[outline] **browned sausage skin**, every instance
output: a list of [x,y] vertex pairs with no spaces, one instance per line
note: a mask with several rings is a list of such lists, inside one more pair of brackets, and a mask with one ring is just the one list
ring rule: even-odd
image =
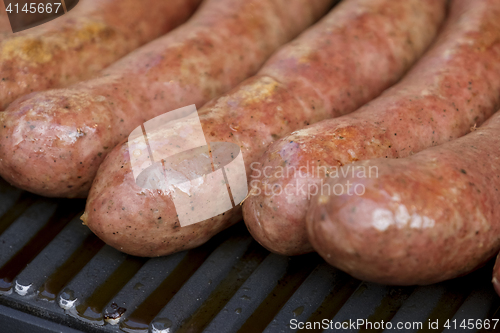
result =
[[113,147],[128,136],[131,131],[145,121],[168,111],[191,104],[201,105],[227,90],[255,72],[276,48],[291,39],[316,20],[331,6],[333,0],[282,0],[270,2],[266,0],[207,0],[187,24],[135,51],[106,69],[96,78],[78,83],[65,89],[52,90],[25,96],[12,104],[0,116],[0,174],[13,185],[44,196],[61,197],[85,197],[100,163]]
[[[334,175],[338,167],[360,160],[381,157],[395,158],[407,156],[424,148],[442,143],[465,134],[474,123],[480,124],[500,106],[500,82],[498,74],[500,70],[500,3],[496,1],[473,1],[457,0],[452,2],[450,15],[442,31],[433,46],[401,81],[378,98],[349,115],[324,121],[295,132],[270,146],[255,168],[254,192],[259,195],[251,196],[245,203],[243,209],[245,222],[252,234],[260,243],[273,252],[288,255],[295,255],[313,251],[306,234],[305,217],[310,197],[319,189],[327,174]],[[283,175],[279,173],[280,168],[291,170]],[[267,178],[262,171],[266,171]]]
[[[273,140],[312,122],[338,114],[350,112],[377,95],[397,80],[433,39],[444,14],[444,2],[414,0],[408,1],[378,0],[348,0],[335,7],[324,19],[277,52],[255,76],[245,81],[228,93],[210,102],[198,111],[207,142],[231,142],[240,146],[248,175],[251,171],[250,166]],[[126,143],[113,149],[101,166],[89,194],[84,219],[91,230],[111,246],[128,253],[141,256],[159,256],[195,247],[205,242],[215,234],[242,219],[240,206],[207,220],[181,228],[170,193],[145,190],[136,185],[132,172],[128,148]],[[150,145],[169,143],[149,141]],[[212,193],[207,193],[207,202]],[[187,168],[186,173],[193,171]]]
[[[399,285],[430,284],[467,274],[489,260],[500,248],[500,172],[500,113],[496,113],[486,124],[464,137],[423,151],[405,159],[379,159],[357,162],[349,166],[357,171],[339,179],[330,179],[327,184],[333,186],[358,186],[358,195],[318,195],[313,198],[308,214],[307,223],[310,239],[315,249],[331,264],[358,278],[379,283]],[[372,168],[372,177],[363,176],[360,170]]]
[[[202,0],[158,0],[145,2],[134,0],[82,0],[75,8],[63,16],[42,25],[14,34],[9,30],[0,35],[0,107],[3,111],[13,100],[28,93],[66,85],[94,76],[102,69],[131,51],[171,30],[186,20],[194,11]],[[6,16],[1,19],[8,21]]]

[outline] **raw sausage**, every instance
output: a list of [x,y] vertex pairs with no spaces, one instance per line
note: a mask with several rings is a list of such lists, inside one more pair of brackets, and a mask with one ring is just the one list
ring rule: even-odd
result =
[[[310,197],[320,190],[325,179],[334,176],[339,167],[360,160],[381,157],[393,158],[404,157],[428,147],[440,144],[463,135],[475,124],[480,124],[500,107],[500,41],[500,3],[496,1],[479,1],[457,0],[451,2],[450,14],[442,31],[433,46],[401,81],[378,98],[349,115],[324,121],[295,132],[270,146],[255,167],[252,190],[255,194],[246,201],[243,208],[245,222],[256,240],[273,252],[286,255],[302,254],[313,250],[307,238],[305,217]],[[281,168],[287,172],[280,173]]]
[[495,290],[498,295],[500,296],[500,254],[498,254],[496,260],[495,265],[493,271],[493,277],[492,282]]
[[[350,165],[355,172],[339,179],[331,179],[326,184],[337,187],[337,192],[350,181],[351,194],[357,185],[359,194],[319,195],[313,197],[308,214],[307,223],[310,239],[315,249],[331,264],[343,270],[357,278],[383,284],[399,285],[430,284],[467,274],[485,263],[500,250],[500,111],[483,125],[464,137],[439,146],[427,149],[410,157],[401,159],[377,159],[360,162]],[[370,168],[372,172],[371,177],[361,172]]]
[[[138,47],[166,33],[185,21],[194,11],[202,0],[157,0],[145,2],[134,0],[85,0],[78,3],[76,7],[64,15],[49,22],[24,31],[13,34],[11,30],[2,30],[0,36],[0,107],[3,111],[13,100],[25,94],[51,88],[64,86],[96,75],[99,71]],[[3,7],[2,19],[6,24],[8,20]]]
[[[398,79],[418,57],[432,40],[444,16],[445,1],[423,0],[400,1],[386,0],[346,0],[336,7],[324,19],[277,52],[255,76],[245,81],[228,93],[210,102],[199,110],[201,124],[207,142],[230,142],[240,147],[248,176],[252,164],[272,141],[311,122],[350,112],[379,94]],[[181,227],[170,192],[144,189],[136,185],[132,171],[128,146],[124,143],[113,150],[101,166],[91,189],[83,219],[94,233],[110,245],[124,252],[141,256],[159,256],[195,247],[241,219],[241,209],[239,205],[223,213],[195,224]],[[149,138],[149,145],[167,149],[170,142],[163,137],[155,141]],[[208,204],[215,194],[211,190],[200,195]],[[184,167],[183,173],[188,174],[195,172],[197,165]],[[193,211],[204,209],[192,206]]]
[[52,90],[26,96],[11,104],[5,112],[0,113],[0,174],[13,185],[41,195],[53,197],[86,197],[99,165],[114,146],[127,137],[132,130],[147,120],[168,111],[190,104],[201,105],[232,87],[255,72],[277,47],[291,39],[316,20],[331,6],[333,0],[281,0],[277,1],[259,0],[206,0],[187,24],[135,51],[106,69],[96,78],[78,83],[65,89]]

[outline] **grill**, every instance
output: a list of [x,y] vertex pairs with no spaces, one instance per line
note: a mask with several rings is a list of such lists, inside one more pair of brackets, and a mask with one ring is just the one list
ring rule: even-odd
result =
[[[408,329],[403,332],[441,332],[446,319],[456,319],[459,324],[465,319],[499,319],[500,301],[490,284],[492,263],[467,276],[443,283],[422,287],[390,287],[359,281],[331,267],[314,253],[290,258],[269,253],[253,240],[242,222],[218,235],[201,247],[165,257],[149,259],[126,255],[102,243],[78,220],[84,208],[84,200],[57,200],[42,198],[14,188],[0,180],[0,332],[161,332],[293,332],[290,320],[317,322],[328,319],[341,323],[365,318],[372,322],[423,322],[423,328]],[[341,332],[383,332],[366,326],[358,330],[346,329]],[[440,330],[428,330],[428,322],[439,320]],[[494,332],[482,328],[481,332]],[[468,333],[476,330],[462,329]]]

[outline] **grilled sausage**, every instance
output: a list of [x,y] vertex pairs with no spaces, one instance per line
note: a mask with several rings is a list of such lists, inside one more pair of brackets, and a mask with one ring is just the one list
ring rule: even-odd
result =
[[[279,50],[255,76],[245,81],[228,93],[212,101],[199,110],[201,124],[207,142],[230,142],[240,147],[248,176],[252,164],[272,141],[311,122],[352,111],[379,94],[398,79],[424,50],[434,37],[444,15],[444,1],[347,0],[343,2],[321,21],[294,41]],[[239,205],[223,213],[195,224],[181,227],[170,192],[143,189],[136,185],[130,162],[131,156],[126,143],[111,152],[100,168],[91,190],[83,219],[98,236],[112,246],[124,252],[141,256],[159,256],[195,247],[205,242],[214,235],[241,219],[241,209]],[[149,145],[167,149],[170,140],[149,138]],[[195,172],[197,164],[182,169],[187,175]],[[209,192],[202,195],[208,204],[215,193]],[[201,210],[205,207],[191,207],[195,210]]]
[[13,185],[41,195],[55,197],[86,197],[98,167],[108,152],[134,129],[146,120],[168,111],[190,104],[201,105],[220,94],[254,73],[277,47],[291,39],[321,16],[332,5],[332,0],[296,0],[292,2],[284,0],[270,2],[266,0],[207,0],[189,22],[173,32],[162,37],[137,50],[103,71],[99,77],[78,83],[65,89],[52,90],[24,97],[11,104],[0,116],[0,174]]
[[[157,0],[145,3],[137,0],[86,0],[80,2],[75,8],[63,16],[45,24],[14,34],[9,30],[1,30],[0,39],[0,106],[2,111],[15,99],[25,94],[51,88],[64,86],[94,76],[102,69],[131,51],[171,30],[186,20],[194,11],[201,0],[171,0],[167,1]],[[9,22],[3,7],[1,28]]]
[[[482,265],[496,254],[500,248],[500,113],[497,113],[481,127],[464,137],[426,150],[404,159],[377,159],[354,163],[348,176],[329,180],[326,184],[337,187],[337,195],[318,195],[313,198],[307,218],[309,237],[315,249],[331,264],[358,278],[384,284],[398,285],[431,284],[466,274]],[[351,196],[346,192],[347,182],[351,184]],[[341,194],[340,186],[346,186]],[[356,186],[359,196],[353,192]]]
[[[433,46],[401,81],[378,98],[349,115],[324,121],[295,132],[270,146],[255,168],[253,192],[257,194],[249,198],[244,205],[244,219],[253,236],[264,246],[273,252],[288,255],[295,255],[313,251],[306,233],[305,218],[310,196],[319,191],[324,180],[335,175],[338,167],[360,160],[381,157],[393,158],[404,157],[431,146],[440,144],[465,134],[472,125],[481,123],[499,108],[500,96],[500,20],[500,3],[496,1],[480,1],[456,0],[451,3],[450,15],[441,33]],[[279,170],[284,169],[288,171],[280,175]]]

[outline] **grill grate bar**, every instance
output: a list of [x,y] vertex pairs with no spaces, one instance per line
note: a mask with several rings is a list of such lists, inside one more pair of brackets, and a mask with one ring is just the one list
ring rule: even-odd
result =
[[[74,265],[75,261],[74,255],[80,252],[81,248],[85,248],[87,252],[89,248],[85,238],[91,238],[98,239],[88,230],[81,228],[81,222],[75,217],[31,262],[17,277],[16,282],[16,290],[20,295],[33,296],[44,284],[48,286],[44,291],[44,295],[49,299],[54,300],[59,290],[50,297],[47,293],[54,290],[54,280],[54,276],[60,280],[69,272],[64,262],[71,259]],[[60,251],[61,247],[66,251]]]
[[226,277],[209,296],[208,298],[197,310],[180,328],[176,333],[195,332],[202,332],[210,322],[224,307],[240,288],[257,267],[261,264],[268,254],[268,252],[256,242],[252,241],[249,247],[238,262],[233,267]]
[[[80,237],[87,236],[75,251],[69,251],[70,256],[63,262],[45,282],[40,288],[38,296],[41,298],[51,301],[55,300],[58,294],[61,293],[64,288],[103,247],[104,243],[98,239],[95,235],[91,234],[89,229],[88,233],[81,233],[74,237],[77,241]],[[48,250],[50,253],[54,253],[55,251]],[[62,248],[58,246],[57,248]]]
[[[429,320],[499,318],[500,301],[491,287],[491,264],[475,273],[462,278],[430,286],[397,288],[361,282],[331,267],[315,254],[291,258],[271,254],[252,239],[242,223],[223,232],[199,248],[165,257],[151,259],[132,257],[106,246],[81,223],[76,215],[83,207],[83,201],[70,201],[46,199],[14,189],[0,180],[0,275],[8,288],[0,296],[0,305],[18,310],[88,333],[150,332],[154,329],[180,333],[193,332],[291,332],[290,319],[313,322],[331,318],[335,321],[368,318],[372,322],[388,321],[392,323],[413,321],[425,323]],[[16,294],[12,289],[12,280],[17,284]],[[6,314],[0,312],[0,326]]]
[[0,268],[0,290],[5,291],[12,288],[12,283],[17,275],[30,263],[71,220],[74,216],[75,202],[65,204],[61,204],[43,227],[30,239],[28,243],[24,246]]
[[288,263],[288,259],[274,254],[269,254],[261,263],[242,285],[240,288],[226,304],[205,329],[206,332],[222,333],[223,332],[236,332],[276,285],[278,280],[285,274]]
[[[18,219],[16,224],[11,226],[0,238],[1,243],[8,248],[4,251],[0,252],[0,287],[0,294],[5,293],[11,293],[14,279],[22,270],[43,248],[46,243],[45,237],[50,237],[60,227],[58,223],[54,223],[54,215],[52,215],[56,207],[55,205],[43,205],[40,203],[30,207],[27,212]],[[40,217],[40,219],[35,219],[35,217]],[[66,221],[61,222],[66,224]]]
[[135,311],[130,314],[130,316],[120,323],[120,330],[127,332],[136,332],[142,330],[148,330],[149,325],[165,306],[177,293],[188,279],[194,274],[216,248],[218,244],[222,241],[222,234],[217,236],[202,246],[188,251],[185,256],[177,266],[149,297],[148,296],[144,302],[139,305]]
[[103,312],[106,321],[114,326],[120,321],[128,317],[135,308],[144,302],[146,298],[154,293],[160,285],[172,272],[186,256],[186,252],[182,252],[167,257],[155,258],[148,260],[135,276],[121,290],[106,307]]
[[462,284],[463,279],[459,279],[457,280],[451,281],[445,293],[440,298],[435,307],[429,316],[424,322],[424,327],[418,331],[419,333],[428,332],[436,332],[436,329],[431,329],[425,325],[429,322],[439,321],[439,329],[441,332],[444,328],[443,326],[446,320],[454,316],[465,301],[467,297],[472,291],[472,285]]
[[55,204],[45,204],[42,202],[37,202],[23,213],[0,237],[0,245],[2,249],[0,252],[0,267],[3,267],[23,246],[27,244],[30,239],[44,226],[57,207]]
[[[320,306],[310,316],[307,320],[309,322],[321,322],[321,320],[326,319],[333,318],[342,308],[349,299],[359,287],[361,283],[359,280],[354,279],[343,272],[337,271],[336,279],[332,289],[328,295],[324,299]],[[320,329],[307,330],[309,331],[318,332],[323,331]],[[304,330],[300,330],[302,333]]]
[[340,276],[339,271],[322,261],[306,279],[300,286],[290,299],[286,302],[279,312],[268,326],[264,332],[269,333],[278,331],[283,332],[294,332],[290,326],[292,319],[302,322],[306,321],[312,314],[322,303],[325,298],[332,290],[338,281]]
[[246,252],[252,242],[251,238],[247,237],[239,229],[237,235],[234,235],[224,242],[213,252],[190,278],[186,282],[178,292],[160,312],[150,325],[160,330],[170,328],[171,331],[176,332],[181,324],[187,320],[208,298],[217,287],[231,271],[234,266]]
[[[408,323],[406,322],[416,322],[425,324],[432,311],[446,292],[446,287],[442,284],[438,284],[426,287],[417,287],[404,304],[400,308],[398,312],[394,316],[391,321],[391,322],[395,327],[398,322]],[[416,326],[412,329],[405,330],[406,332],[413,333],[418,331],[418,326]],[[393,332],[393,330],[386,330],[385,333]],[[425,304],[425,306],[421,305]]]
[[[405,301],[407,300],[412,293],[416,287],[395,287],[390,289],[389,293],[383,298],[379,306],[375,310],[372,315],[367,318],[367,321],[372,322],[390,322],[391,320]],[[369,327],[366,324],[361,330],[360,328],[359,333],[373,332],[373,327]]]
[[[458,310],[454,317],[450,321],[456,320],[458,327],[456,328],[445,329],[444,332],[463,332],[470,333],[472,330],[468,328],[466,329],[459,327],[464,319],[467,323],[470,318],[476,326],[478,319],[487,318],[489,310],[492,306],[495,298],[495,295],[491,293],[491,289],[483,285],[480,289],[473,291]],[[482,306],[478,306],[479,303]]]
[[[499,320],[500,323],[500,300],[497,296],[493,296],[493,300],[489,315],[484,318],[486,318],[490,320],[490,324],[493,320]],[[482,333],[491,332],[495,332],[495,330],[492,325],[491,327],[487,329],[483,327],[478,332]],[[491,290],[488,292],[491,293]]]
[[239,333],[252,332],[262,332],[270,324],[272,320],[282,307],[286,303],[296,290],[306,279],[309,275],[320,262],[319,258],[315,253],[307,255],[296,257],[290,259],[288,265],[285,275],[280,279],[275,287],[254,311],[238,331]]
[[9,195],[10,200],[2,200],[2,208],[6,209],[5,208],[9,207],[2,215],[0,219],[0,235],[16,221],[27,209],[35,203],[38,197],[34,195],[27,192],[21,193],[14,193],[14,197],[19,197],[15,202],[11,202],[13,198]]
[[93,325],[104,325],[104,318],[81,317],[77,311],[78,306],[84,304],[87,299],[89,299],[96,289],[105,284],[113,274],[127,258],[127,255],[120,252],[108,246],[104,246],[75,277],[70,281],[57,298],[57,302],[65,311],[69,315]]
[[[333,322],[340,322],[349,321],[349,319],[360,319],[369,318],[387,295],[390,294],[392,288],[390,287],[371,283],[363,282],[359,286],[339,311],[333,318]],[[323,332],[333,332],[333,329],[327,329]],[[352,332],[352,330],[347,330],[347,332]]]
[[76,306],[75,309],[79,316],[91,321],[98,321],[103,323],[104,317],[102,313],[105,307],[112,299],[142,267],[146,263],[147,259],[137,257],[127,256],[117,269],[100,285],[99,285],[85,301]]

